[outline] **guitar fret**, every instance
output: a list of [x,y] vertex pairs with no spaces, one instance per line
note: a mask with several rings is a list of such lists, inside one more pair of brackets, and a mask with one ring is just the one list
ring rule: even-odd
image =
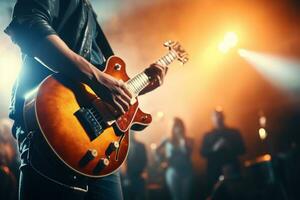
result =
[[160,58],[157,62],[159,64],[163,66],[165,66],[165,65],[164,61]]
[[163,58],[165,60],[166,66],[169,65],[169,62],[167,58],[166,57],[165,55]]
[[177,55],[174,51],[170,51],[169,54],[170,58],[171,56],[172,61],[176,60],[177,56]]
[[167,55],[167,59],[168,57],[170,59],[170,63],[174,61],[174,59],[170,53],[170,51]]
[[128,81],[128,83],[126,85],[127,89],[131,92],[129,93],[132,93],[133,95],[134,91],[132,87],[129,83],[131,81]]
[[[142,75],[144,74],[140,74],[139,79],[141,83],[139,90],[139,92],[145,87],[148,85],[148,84],[145,78],[146,75],[144,73],[145,76]],[[148,80],[148,77],[147,78]]]
[[139,89],[139,85],[140,85],[139,81],[139,77],[138,75],[135,79],[137,90]]
[[[138,96],[138,95],[149,83],[149,78],[144,72],[137,74],[137,75],[128,81],[127,82],[127,86],[134,96]],[[166,55],[158,59],[156,63],[164,67],[166,67],[171,64],[174,60],[176,60],[178,55],[174,51],[172,48]]]
[[142,78],[139,76],[138,75],[137,79],[139,82],[139,88],[137,89],[141,90],[141,88],[142,88],[144,83],[143,82]]
[[169,64],[173,61],[172,58],[169,57],[169,55],[170,54],[166,55],[166,59],[167,59]]
[[132,88],[131,92],[132,90],[135,96],[136,94],[136,96],[147,86],[149,82],[148,77],[146,74],[142,73],[141,73],[137,75],[130,80],[129,80],[127,84],[128,84],[129,87]]
[[169,54],[172,58],[173,59],[175,60],[176,58],[177,57],[175,52],[174,51],[170,51]]
[[137,88],[135,80],[133,78],[132,84],[134,91],[135,95],[137,91]]
[[163,59],[164,60],[166,64],[165,63],[165,68],[168,64],[169,65],[168,61],[164,56]]
[[174,57],[174,53],[173,55],[171,51],[168,55],[173,62],[176,58],[176,54]]
[[[138,76],[136,77],[136,81],[137,81],[137,91],[139,91],[141,87],[140,76]],[[137,93],[138,93],[138,92]]]
[[170,51],[171,55],[173,55],[174,59],[178,58],[177,57],[177,55],[174,51]]
[[162,57],[162,61],[163,60],[165,64],[164,67],[168,65],[168,61],[164,58],[166,57]]

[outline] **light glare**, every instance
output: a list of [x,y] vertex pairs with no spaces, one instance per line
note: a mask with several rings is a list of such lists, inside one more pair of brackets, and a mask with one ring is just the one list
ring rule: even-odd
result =
[[231,49],[237,45],[238,41],[238,37],[236,33],[232,32],[228,32],[226,33],[225,34],[223,40],[220,44],[219,42],[218,48],[220,52],[225,54],[226,53]]
[[261,140],[265,140],[267,137],[267,133],[265,129],[264,128],[260,128],[259,131],[259,135]]

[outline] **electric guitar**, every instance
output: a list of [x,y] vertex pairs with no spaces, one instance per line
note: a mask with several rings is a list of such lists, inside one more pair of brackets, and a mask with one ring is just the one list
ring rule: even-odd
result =
[[[134,97],[129,109],[126,113],[120,116],[116,116],[111,105],[98,95],[88,86],[84,84],[70,80],[58,73],[49,76],[41,83],[37,89],[25,98],[24,111],[24,118],[27,131],[36,131],[40,132],[48,145],[58,158],[61,161],[69,168],[82,175],[90,177],[100,177],[108,175],[112,173],[119,168],[126,158],[129,147],[129,129],[142,130],[148,126],[152,120],[151,114],[143,113],[139,107],[138,95],[149,83],[149,77],[143,72],[138,74],[130,79],[126,72],[125,63],[120,57],[112,56],[107,60],[104,72],[119,80],[123,80],[127,87]],[[156,63],[166,67],[175,60],[179,60],[184,65],[188,60],[187,54],[183,49],[180,44],[176,42],[169,41],[164,44],[169,50],[167,54],[159,59]]]

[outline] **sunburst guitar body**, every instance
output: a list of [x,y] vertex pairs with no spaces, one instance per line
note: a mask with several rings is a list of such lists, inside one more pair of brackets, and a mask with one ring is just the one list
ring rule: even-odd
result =
[[[39,86],[36,90],[26,97],[24,107],[24,117],[27,130],[42,134],[43,138],[59,160],[63,162],[70,169],[79,174],[90,177],[100,177],[108,175],[116,171],[122,164],[125,160],[128,152],[129,146],[130,129],[137,130],[142,130],[148,126],[152,120],[151,115],[143,112],[139,107],[138,96],[139,92],[149,84],[149,79],[143,72],[130,79],[126,72],[125,62],[120,57],[112,56],[107,60],[104,72],[119,80],[123,80],[131,93],[133,94],[134,100],[126,113],[120,116],[116,115],[112,106],[95,93],[89,86],[69,79],[58,73],[47,77]],[[168,53],[156,62],[165,67],[175,60],[179,60],[184,64],[187,60],[187,54],[178,43],[169,41],[164,44],[170,49]]]

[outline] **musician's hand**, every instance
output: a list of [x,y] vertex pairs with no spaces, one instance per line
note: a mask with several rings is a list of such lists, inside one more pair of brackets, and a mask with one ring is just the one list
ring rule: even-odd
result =
[[148,68],[146,68],[144,72],[148,76],[150,80],[150,84],[140,93],[143,94],[144,94],[153,90],[162,85],[164,81],[165,76],[167,72],[168,68],[162,66],[158,64],[154,63],[155,64],[151,64]]
[[101,73],[98,78],[99,82],[109,90],[110,95],[103,99],[109,101],[115,109],[114,111],[115,113],[113,114],[123,114],[127,111],[128,111],[130,105],[130,101],[132,97],[131,93],[127,89],[125,84],[122,80],[118,80],[111,76],[107,74],[103,73]]

